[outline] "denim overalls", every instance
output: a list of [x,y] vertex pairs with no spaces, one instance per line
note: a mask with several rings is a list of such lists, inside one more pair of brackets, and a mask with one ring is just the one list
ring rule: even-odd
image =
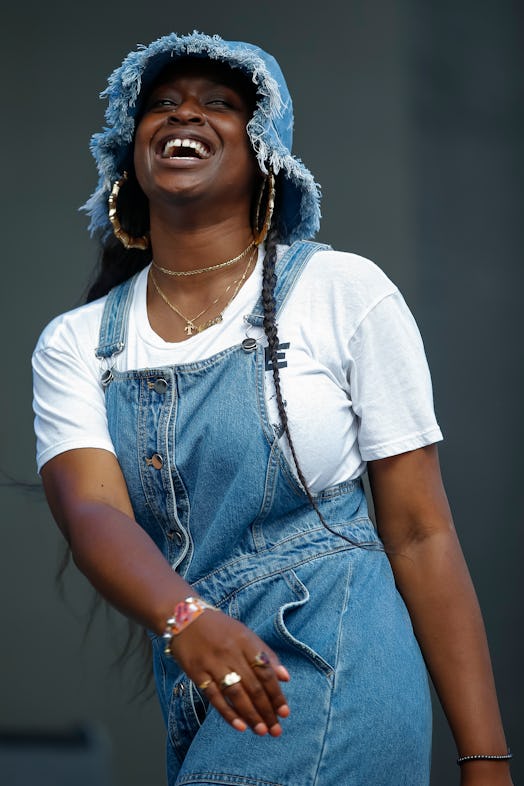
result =
[[[252,628],[279,656],[291,675],[291,682],[283,686],[292,711],[280,739],[232,730],[171,658],[164,656],[162,638],[152,636],[155,678],[167,729],[169,786],[212,784],[246,786],[423,786],[429,782],[431,721],[426,672],[405,606],[397,593],[388,560],[367,513],[366,501],[360,480],[341,483],[314,495],[329,527],[353,541],[328,531],[321,523],[282,453],[277,432],[268,419],[264,392],[268,372],[264,347],[250,338],[207,359],[177,366],[122,372],[109,368],[103,374],[110,433],[125,477],[137,520],[169,561],[202,597]],[[109,359],[124,347],[134,279],[111,290],[104,310],[97,356]],[[318,244],[299,242],[292,245],[277,266],[277,316]],[[261,302],[245,320],[252,325],[262,325]]]

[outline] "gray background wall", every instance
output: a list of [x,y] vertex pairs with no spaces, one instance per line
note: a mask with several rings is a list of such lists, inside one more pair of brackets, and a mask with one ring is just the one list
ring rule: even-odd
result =
[[[104,106],[96,97],[111,70],[131,48],[167,32],[201,30],[257,42],[277,56],[288,79],[296,110],[296,151],[311,168],[324,189],[322,239],[373,258],[400,285],[420,324],[433,373],[437,414],[447,438],[440,451],[443,471],[457,524],[484,611],[508,737],[517,754],[514,769],[515,783],[523,773],[522,690],[522,506],[523,368],[521,327],[523,262],[523,51],[524,13],[518,1],[350,0],[295,6],[286,0],[261,4],[202,1],[171,6],[158,2],[38,3],[32,0],[4,10],[1,56],[2,92],[3,278],[0,315],[4,345],[0,466],[15,478],[34,481],[34,472],[29,357],[39,332],[51,317],[79,303],[97,253],[76,210],[95,186],[95,172],[86,146],[91,132],[100,128]],[[63,546],[38,491],[4,488],[0,492],[2,511],[0,538],[1,569],[0,728],[56,731],[87,720],[104,734],[109,744],[115,786],[162,786],[164,733],[155,700],[133,699],[142,669],[138,658],[126,666],[112,664],[124,631],[118,616],[100,613],[88,635],[84,635],[91,592],[73,569],[67,573],[63,600],[53,582]],[[433,784],[457,783],[454,746],[437,707]]]

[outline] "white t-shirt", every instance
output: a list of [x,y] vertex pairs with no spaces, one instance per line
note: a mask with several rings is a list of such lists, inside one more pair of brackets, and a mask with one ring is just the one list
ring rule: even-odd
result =
[[[327,249],[314,253],[277,318],[281,360],[286,363],[279,371],[292,436],[303,473],[313,492],[362,474],[367,462],[412,450],[443,439],[434,415],[430,377],[419,331],[398,289],[375,264],[359,256]],[[75,448],[102,448],[115,453],[108,430],[101,374],[109,362],[95,358],[105,297],[57,317],[44,329],[33,355],[35,424],[38,469],[57,454]],[[164,341],[152,329],[148,320],[146,301],[148,267],[140,273],[135,285],[126,348],[111,361],[121,371],[198,362],[239,343],[248,336],[266,344],[263,329],[249,325],[244,318],[255,306],[261,287],[262,251],[253,273],[224,312],[222,322],[177,344]],[[271,370],[266,371],[266,399],[272,423],[280,428]],[[283,446],[293,467],[285,439]]]

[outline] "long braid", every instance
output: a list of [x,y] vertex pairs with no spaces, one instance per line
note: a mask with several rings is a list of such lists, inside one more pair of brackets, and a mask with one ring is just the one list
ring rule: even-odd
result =
[[277,253],[278,230],[274,228],[269,231],[266,241],[266,251],[263,263],[262,297],[264,313],[263,326],[268,343],[268,351],[276,395],[277,405],[282,431],[286,436],[298,477],[309,502],[316,513],[322,525],[333,534],[343,539],[352,545],[362,547],[375,547],[373,543],[360,543],[335,530],[327,523],[318,506],[310,490],[301,468],[290,432],[288,418],[282,395],[278,359],[278,348],[279,342],[276,318],[276,305],[274,293],[277,281],[276,269]]
[[266,252],[263,264],[262,296],[264,312],[263,326],[268,343],[268,352],[272,370],[279,416],[282,428],[287,438],[297,473],[299,479],[310,502],[316,510],[322,521],[322,517],[311,494],[299,463],[289,428],[288,418],[282,395],[277,353],[279,342],[276,320],[276,306],[274,294],[277,280],[275,269],[277,258],[277,230],[271,230],[268,234],[266,245]]

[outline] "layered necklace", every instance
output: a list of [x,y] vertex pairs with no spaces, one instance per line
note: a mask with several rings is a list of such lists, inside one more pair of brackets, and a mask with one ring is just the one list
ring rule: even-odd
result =
[[196,275],[221,269],[231,266],[242,259],[255,245],[254,241],[251,241],[247,247],[236,256],[224,262],[203,268],[178,271],[162,267],[153,261],[152,263],[152,267],[166,275],[173,277],[184,277]]
[[[253,263],[257,259],[258,253],[253,241],[243,252],[231,260],[206,268],[187,271],[174,271],[166,269],[152,263],[149,274],[156,291],[167,306],[185,322],[184,332],[190,336],[222,322],[224,311],[235,298],[244,282]],[[192,275],[227,267],[238,261],[250,251],[252,249],[241,277],[229,283],[222,293],[191,319],[183,314],[177,306],[170,301],[159,285],[153,272],[153,267],[168,275]],[[226,302],[217,316],[200,324],[196,322],[231,291],[233,290],[231,295]]]

